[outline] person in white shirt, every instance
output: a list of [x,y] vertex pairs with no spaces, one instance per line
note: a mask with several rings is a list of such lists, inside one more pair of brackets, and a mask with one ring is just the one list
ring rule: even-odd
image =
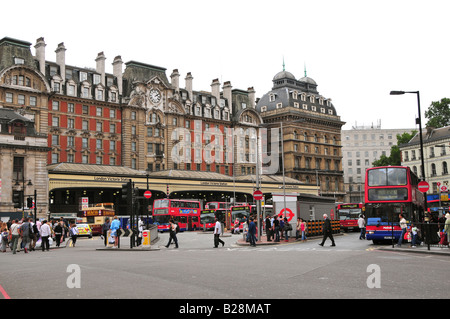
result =
[[400,247],[402,243],[404,236],[407,230],[407,224],[406,220],[403,215],[404,214],[399,214],[400,223],[399,221],[399,223],[402,231],[399,239],[397,245],[398,246]]
[[12,247],[11,248],[13,252],[13,254],[16,254],[16,252],[20,235],[19,231],[20,227],[19,223],[18,225],[18,220],[13,220],[13,224],[10,226],[11,242]]
[[214,248],[217,248],[220,242],[222,244],[222,248],[224,246],[224,242],[220,239],[221,229],[221,224],[218,219],[219,218],[215,218],[216,224],[215,222],[214,235]]
[[360,236],[359,238],[360,240],[365,239],[365,220],[363,215],[360,215],[358,221],[358,226],[360,229]]
[[45,249],[48,251],[49,251],[49,238],[51,235],[51,229],[46,220],[44,220],[40,228],[41,244],[42,250],[44,253]]

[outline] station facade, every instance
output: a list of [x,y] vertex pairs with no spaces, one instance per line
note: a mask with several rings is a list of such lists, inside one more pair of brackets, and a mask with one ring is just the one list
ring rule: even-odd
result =
[[[149,189],[155,192],[154,198],[168,196],[213,197],[206,194],[206,189],[221,198],[249,199],[260,175],[264,193],[276,192],[284,185],[296,192],[317,193],[318,188],[340,189],[340,135],[336,132],[342,123],[336,113],[318,114],[296,109],[295,119],[309,115],[306,120],[309,127],[319,124],[318,131],[323,132],[326,124],[333,129],[325,131],[323,144],[335,144],[326,153],[326,157],[314,171],[310,165],[303,172],[300,167],[305,159],[308,166],[311,160],[301,156],[293,157],[289,154],[299,154],[298,145],[285,135],[291,128],[280,135],[287,141],[280,153],[279,143],[269,146],[271,139],[262,137],[263,129],[267,128],[265,121],[293,121],[291,117],[273,118],[274,111],[270,106],[258,107],[254,88],[242,89],[233,88],[230,81],[221,82],[213,78],[210,89],[197,91],[193,89],[194,76],[190,71],[185,74],[183,87],[178,69],[174,69],[168,79],[165,68],[132,60],[125,63],[119,55],[112,60],[113,73],[106,72],[106,55],[101,51],[95,59],[95,68],[66,65],[66,46],[61,42],[56,49],[55,61],[49,61],[46,55],[44,38],[37,38],[33,56],[30,42],[6,37],[0,40],[0,107],[14,110],[33,121],[36,133],[47,138],[47,167],[39,166],[39,170],[48,172],[48,179],[44,193],[38,200],[41,217],[47,217],[50,212],[75,209],[81,195],[90,193],[91,201],[115,202],[123,182],[131,179],[138,185],[146,185],[149,179]],[[13,205],[12,191],[2,192],[0,211],[8,215]],[[266,166],[269,152],[272,166],[269,170],[256,171],[257,161],[266,155]],[[35,176],[29,176],[30,184],[45,189]],[[32,154],[16,153],[11,158],[25,158]],[[285,162],[287,172],[284,182],[280,181]],[[12,180],[1,185],[9,189],[16,181]],[[0,171],[3,175],[8,166],[2,163]],[[314,177],[323,178],[328,183],[320,183]],[[286,77],[277,74],[277,83]],[[281,161],[282,153],[287,154],[286,160]],[[298,139],[300,131],[295,133],[294,139]],[[23,207],[12,211],[24,211]],[[199,191],[194,195],[190,193],[194,190]]]

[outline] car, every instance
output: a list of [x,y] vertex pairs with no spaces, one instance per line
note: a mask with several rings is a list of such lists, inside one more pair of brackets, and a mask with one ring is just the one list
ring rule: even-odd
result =
[[87,237],[92,238],[92,231],[89,225],[90,224],[76,224],[78,231],[78,236],[89,236]]

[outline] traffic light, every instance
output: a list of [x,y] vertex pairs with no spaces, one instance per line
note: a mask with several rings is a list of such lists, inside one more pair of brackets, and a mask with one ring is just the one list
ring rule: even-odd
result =
[[13,194],[13,200],[14,208],[22,208],[24,199],[23,196],[23,192],[21,191],[14,191]]
[[28,208],[32,208],[33,206],[33,199],[32,197],[28,197],[27,200],[27,206]]
[[122,200],[127,201],[128,201],[128,198],[132,196],[131,191],[132,193],[131,186],[131,182],[127,182],[129,183],[122,184]]

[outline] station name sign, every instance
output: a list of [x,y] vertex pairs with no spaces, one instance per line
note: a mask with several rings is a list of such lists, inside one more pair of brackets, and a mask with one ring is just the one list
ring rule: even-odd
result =
[[123,177],[105,176],[95,176],[92,178],[96,181],[116,182],[127,182],[129,179],[129,177]]

